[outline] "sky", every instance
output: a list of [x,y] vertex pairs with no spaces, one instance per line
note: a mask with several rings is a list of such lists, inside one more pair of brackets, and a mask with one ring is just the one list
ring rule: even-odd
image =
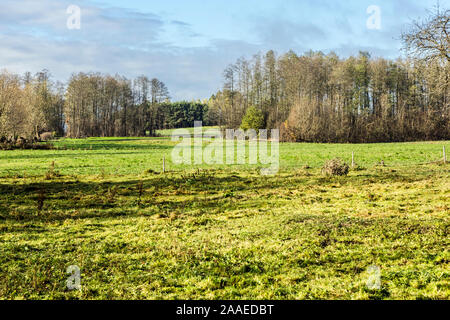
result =
[[[98,72],[123,75],[130,78],[142,75],[158,78],[168,86],[173,100],[187,100],[208,98],[222,87],[223,69],[241,57],[251,58],[254,54],[272,49],[279,54],[292,50],[300,54],[310,50],[329,52],[333,51],[343,57],[357,55],[360,50],[369,51],[373,57],[397,58],[402,55],[400,34],[412,20],[425,16],[427,11],[436,5],[436,0],[203,0],[0,0],[0,68],[16,73],[35,72],[48,68],[55,80],[66,82],[73,72]],[[74,28],[73,12],[66,12],[71,4],[80,8],[80,28]],[[440,0],[440,7],[450,9],[450,0]]]

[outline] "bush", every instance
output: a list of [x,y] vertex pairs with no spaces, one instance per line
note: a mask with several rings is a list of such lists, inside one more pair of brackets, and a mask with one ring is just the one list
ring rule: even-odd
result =
[[348,175],[349,171],[349,165],[344,162],[340,159],[332,159],[334,160],[327,161],[324,165],[322,172],[327,175],[334,176],[344,176]]
[[247,130],[254,129],[258,133],[260,129],[264,129],[264,116],[260,110],[253,106],[249,107],[245,115],[242,120],[241,129],[245,131]]
[[29,150],[51,150],[55,149],[54,145],[50,143],[35,143],[24,141],[19,141],[15,143],[9,142],[0,142],[0,150],[14,150],[18,149]]

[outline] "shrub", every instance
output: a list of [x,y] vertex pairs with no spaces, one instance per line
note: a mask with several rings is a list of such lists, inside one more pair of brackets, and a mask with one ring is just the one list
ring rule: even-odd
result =
[[332,159],[334,160],[327,161],[324,165],[322,171],[324,174],[334,176],[344,176],[348,175],[349,171],[349,165],[344,162],[340,159]]
[[17,149],[42,150],[50,150],[55,149],[54,145],[50,143],[38,143],[30,142],[24,139],[21,138],[16,141],[8,141],[0,142],[0,150],[13,150]]
[[248,109],[245,115],[242,120],[241,129],[247,131],[245,130],[254,129],[258,134],[259,130],[264,128],[264,116],[260,110],[253,106],[249,108]]

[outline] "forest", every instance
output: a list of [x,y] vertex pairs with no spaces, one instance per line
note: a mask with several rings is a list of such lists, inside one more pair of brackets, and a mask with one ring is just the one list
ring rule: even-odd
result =
[[320,52],[310,52],[304,55],[297,55],[293,50],[278,57],[272,50],[263,55],[257,54],[250,60],[242,58],[227,68],[224,73],[224,89],[213,96],[209,103],[210,111],[216,114],[220,124],[229,127],[239,127],[250,106],[253,106],[264,120],[262,124],[264,128],[280,128],[284,141],[327,142],[382,142],[447,139],[450,137],[449,78],[450,71],[448,62],[433,60],[428,62],[416,59],[399,59],[394,61],[380,58],[372,58],[368,52],[360,52],[359,55],[343,59],[332,53],[326,55]]
[[327,54],[311,51],[301,55],[291,51],[278,55],[272,50],[254,55],[250,60],[243,56],[224,70],[223,88],[204,101],[171,103],[168,88],[161,80],[141,76],[131,80],[119,75],[113,76],[97,73],[74,73],[66,84],[52,82],[49,71],[44,70],[33,76],[29,73],[22,76],[2,71],[0,75],[0,138],[4,143],[19,140],[38,140],[43,132],[74,138],[117,136],[153,136],[157,130],[192,126],[194,121],[202,121],[207,125],[218,125],[224,128],[280,129],[282,141],[297,142],[334,142],[357,143],[416,141],[421,140],[445,140],[450,138],[449,55],[449,38],[448,34],[449,12],[436,12],[421,23],[413,24],[410,31],[402,35],[407,57],[394,60],[373,57],[366,51],[343,59],[333,52]]
[[392,142],[426,140],[444,140],[450,138],[449,78],[450,72],[450,41],[448,28],[450,21],[450,10],[440,11],[439,7],[422,20],[413,21],[401,35],[405,57],[394,60],[372,57],[369,52],[361,52],[357,55],[342,59],[335,53],[309,52],[300,56],[292,50],[279,56],[273,51],[256,54],[252,59],[240,58],[224,70],[224,88],[212,97],[209,103],[210,110],[222,125],[229,127],[239,127],[244,121],[245,127],[280,128],[283,141],[302,142]]
[[207,106],[198,102],[181,102],[171,103],[169,99],[169,91],[164,83],[155,78],[151,79],[144,76],[131,80],[118,75],[114,77],[97,73],[81,73],[73,75],[68,82],[67,87],[59,82],[52,82],[49,71],[45,70],[33,76],[27,72],[23,77],[3,71],[0,75],[0,137],[5,141],[16,142],[19,138],[23,140],[34,140],[39,139],[42,133],[50,133],[54,136],[65,136],[74,138],[116,136],[140,136],[155,135],[155,129],[188,127],[193,125],[195,120],[202,120],[207,111]]

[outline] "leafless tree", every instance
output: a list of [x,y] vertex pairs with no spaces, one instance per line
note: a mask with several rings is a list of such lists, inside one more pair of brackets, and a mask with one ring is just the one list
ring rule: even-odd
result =
[[406,50],[415,57],[429,61],[429,60],[439,58],[450,62],[450,39],[449,35],[450,29],[450,10],[441,11],[438,7],[434,12],[430,12],[428,17],[421,21],[414,21],[407,31],[402,34],[402,38]]

